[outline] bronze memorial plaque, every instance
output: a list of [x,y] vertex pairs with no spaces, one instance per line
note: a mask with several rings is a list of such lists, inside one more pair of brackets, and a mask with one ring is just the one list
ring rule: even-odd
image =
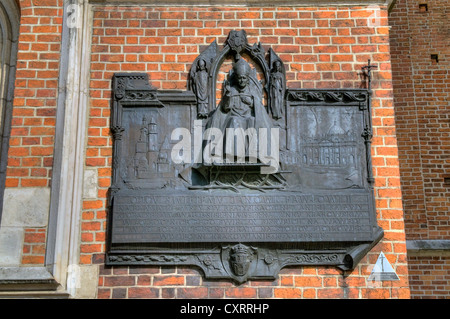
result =
[[332,265],[344,270],[353,269],[359,261],[383,236],[383,232],[376,222],[370,149],[371,145],[370,89],[289,89],[286,85],[286,74],[283,62],[271,48],[266,54],[261,44],[248,44],[245,31],[232,31],[221,49],[214,41],[195,60],[190,71],[188,91],[166,91],[152,88],[146,73],[118,73],[114,75],[111,129],[114,137],[113,156],[113,176],[109,200],[110,214],[107,265],[193,265],[201,268],[207,278],[229,278],[241,283],[252,279],[275,278],[281,268],[290,265]]

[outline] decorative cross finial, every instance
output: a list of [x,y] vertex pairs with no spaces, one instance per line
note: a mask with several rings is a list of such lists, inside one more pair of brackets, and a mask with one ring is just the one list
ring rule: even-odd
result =
[[368,59],[368,63],[367,65],[362,67],[363,73],[368,79],[368,87],[367,87],[370,92],[371,86],[371,73],[372,69],[376,69],[378,67],[375,65],[371,65],[371,61],[372,60]]

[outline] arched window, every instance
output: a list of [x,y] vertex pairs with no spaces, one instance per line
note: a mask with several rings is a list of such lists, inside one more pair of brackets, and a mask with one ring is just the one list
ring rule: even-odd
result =
[[3,205],[3,197],[5,185],[7,161],[9,139],[11,124],[12,110],[16,67],[18,44],[20,15],[20,11],[16,0],[1,0],[0,5],[0,222],[1,220],[1,212]]

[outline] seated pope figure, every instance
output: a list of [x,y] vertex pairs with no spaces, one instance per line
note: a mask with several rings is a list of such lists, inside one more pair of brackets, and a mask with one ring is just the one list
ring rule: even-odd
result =
[[214,128],[219,129],[222,134],[223,139],[221,141],[217,140],[212,141],[211,145],[214,149],[211,155],[222,158],[233,158],[237,155],[236,144],[236,140],[234,140],[234,148],[227,147],[228,140],[227,136],[233,134],[232,138],[239,138],[240,135],[235,135],[236,130],[244,131],[248,134],[242,142],[245,148],[245,156],[248,160],[249,152],[249,147],[257,147],[258,139],[257,135],[260,128],[265,128],[269,131],[272,126],[270,118],[263,104],[262,99],[263,92],[261,84],[257,81],[255,72],[245,60],[241,58],[238,62],[234,63],[233,68],[230,72],[229,80],[226,80],[224,84],[224,92],[220,104],[212,114],[207,123],[206,128]]

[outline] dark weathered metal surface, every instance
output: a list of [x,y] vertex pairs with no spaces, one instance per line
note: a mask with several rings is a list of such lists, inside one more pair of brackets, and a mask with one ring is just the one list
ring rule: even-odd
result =
[[[376,224],[370,151],[371,127],[369,110],[370,91],[365,89],[315,90],[286,88],[284,65],[271,48],[267,60],[261,45],[248,45],[244,31],[233,31],[220,52],[215,41],[194,61],[190,75],[190,91],[162,91],[152,88],[145,73],[115,74],[113,84],[112,131],[114,135],[113,178],[110,194],[109,245],[106,263],[110,265],[197,265],[209,278],[232,278],[239,282],[260,278],[275,278],[280,269],[289,265],[332,265],[345,270],[352,269],[371,247],[381,239],[383,232]],[[270,142],[271,151],[276,151],[276,170],[267,172],[262,169],[274,164],[259,152],[253,158],[250,153],[253,140],[259,148],[268,138],[259,134],[245,140],[242,156],[229,156],[226,148],[213,148],[214,161],[207,161],[204,156],[213,144],[206,131],[210,129],[231,129],[269,129],[277,129],[277,140]],[[233,67],[225,79],[220,100],[216,106],[216,82],[220,67],[227,60],[231,60]],[[179,160],[180,135],[189,132],[188,145],[193,147],[189,160]],[[227,143],[226,134],[213,141]]]

